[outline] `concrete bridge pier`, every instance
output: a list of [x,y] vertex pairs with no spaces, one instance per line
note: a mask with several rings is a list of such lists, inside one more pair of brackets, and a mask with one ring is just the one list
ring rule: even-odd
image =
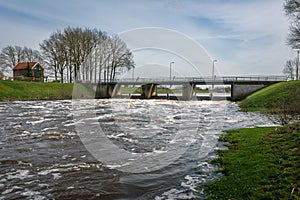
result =
[[150,84],[145,84],[141,86],[141,98],[144,99],[150,99],[157,96],[157,85],[159,84],[152,83],[148,83]]
[[116,83],[110,82],[112,83],[98,83],[96,88],[95,97],[96,99],[109,98],[113,98],[117,94],[120,89],[120,85]]
[[192,100],[194,93],[194,92],[196,85],[195,83],[183,83],[182,88],[182,100],[187,101]]

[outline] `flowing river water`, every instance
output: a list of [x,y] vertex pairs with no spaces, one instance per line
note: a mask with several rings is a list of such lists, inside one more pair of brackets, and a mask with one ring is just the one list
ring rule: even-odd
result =
[[[109,99],[111,100],[82,100],[80,104],[75,103],[71,100],[51,101],[0,102],[0,200],[5,199],[151,199],[159,200],[168,199],[204,199],[205,195],[201,189],[203,184],[221,176],[213,172],[218,168],[209,162],[216,157],[215,150],[223,147],[217,141],[223,130],[243,127],[264,126],[272,124],[267,118],[259,114],[238,112],[238,105],[225,101],[186,101]],[[103,141],[108,141],[122,151],[110,154]],[[92,134],[89,141],[88,129],[95,134],[99,133],[103,137],[96,138]]]

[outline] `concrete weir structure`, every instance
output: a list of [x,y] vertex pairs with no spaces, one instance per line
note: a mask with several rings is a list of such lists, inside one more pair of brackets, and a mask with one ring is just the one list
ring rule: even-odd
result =
[[191,83],[187,82],[189,83],[183,83],[182,86],[182,100],[187,101],[192,100],[194,96],[196,84],[195,83]]
[[[158,96],[157,87],[158,84],[154,83],[149,83],[141,86],[141,98],[144,99],[150,99],[155,98]],[[196,85],[192,83],[182,83],[182,94],[181,98],[179,97],[177,97],[177,99],[186,101],[191,100],[192,100],[194,94],[194,90]],[[168,93],[166,96],[167,99],[170,99],[170,97]]]
[[[112,98],[117,96],[119,92],[121,86],[141,86],[141,99],[148,99],[157,98],[158,95],[157,88],[158,85],[165,85],[176,86],[182,86],[182,96],[176,97],[176,99],[181,100],[195,100],[200,98],[195,96],[195,90],[197,86],[205,86],[209,87],[220,86],[230,86],[231,88],[230,101],[238,101],[243,99],[254,92],[272,84],[279,82],[286,81],[286,76],[256,76],[238,77],[226,76],[228,77],[201,78],[176,78],[171,81],[168,79],[144,79],[140,78],[139,80],[125,79],[119,80],[115,82],[107,83],[100,83],[96,84],[95,91],[95,98]],[[213,99],[213,91],[211,91],[211,99]],[[167,95],[165,99],[167,99],[171,96]]]
[[114,97],[117,93],[119,89],[118,90],[119,86],[115,82],[111,82],[109,83],[98,83],[96,87],[95,96],[96,99],[106,98],[110,98]]
[[141,86],[141,98],[144,99],[149,99],[153,98],[157,96],[157,85],[159,84],[151,83],[147,83],[149,84],[145,84]]

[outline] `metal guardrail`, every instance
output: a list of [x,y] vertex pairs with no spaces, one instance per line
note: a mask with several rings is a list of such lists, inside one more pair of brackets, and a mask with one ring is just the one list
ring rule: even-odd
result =
[[189,82],[234,82],[253,81],[253,82],[257,81],[278,82],[283,81],[287,81],[287,77],[285,76],[276,76],[273,75],[269,76],[227,76],[215,77],[214,79],[211,77],[182,77],[174,78],[171,80],[168,78],[138,78],[132,79],[133,78],[122,79],[118,79],[114,81],[116,82],[129,83],[157,83],[155,82],[164,83],[168,83]]

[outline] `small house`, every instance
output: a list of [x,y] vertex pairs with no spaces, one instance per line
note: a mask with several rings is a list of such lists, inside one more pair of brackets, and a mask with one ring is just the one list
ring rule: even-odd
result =
[[44,70],[42,66],[37,62],[19,62],[13,69],[13,74],[14,80],[29,81],[43,82],[44,80]]

